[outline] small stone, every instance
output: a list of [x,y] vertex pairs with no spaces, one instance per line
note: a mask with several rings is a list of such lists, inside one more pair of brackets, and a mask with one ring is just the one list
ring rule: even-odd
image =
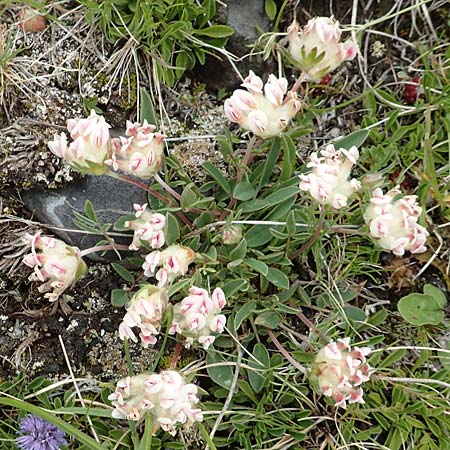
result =
[[20,11],[19,16],[19,21],[20,19],[19,25],[25,32],[29,32],[34,33],[43,31],[46,28],[47,22],[46,18],[37,11],[31,8],[27,7]]
[[[84,207],[86,200],[90,200],[97,214],[98,219],[101,224],[108,223],[112,224],[122,215],[133,213],[132,204],[137,203],[142,204],[147,202],[147,195],[145,191],[135,186],[108,176],[88,176],[55,190],[46,190],[38,188],[23,192],[22,197],[26,206],[33,214],[34,218],[43,224],[57,227],[62,229],[49,229],[49,233],[54,234],[70,245],[78,247],[82,250],[93,246],[105,238],[100,234],[96,235],[84,233],[73,223],[74,211],[84,215]],[[116,260],[117,256],[114,251],[110,251],[102,258],[99,253],[91,253],[88,258],[94,261]],[[131,242],[132,234],[129,239],[124,237],[113,237],[115,242],[119,244],[127,244]]]

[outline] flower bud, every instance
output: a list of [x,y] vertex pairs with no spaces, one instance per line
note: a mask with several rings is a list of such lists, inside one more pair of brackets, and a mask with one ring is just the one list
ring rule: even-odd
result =
[[38,280],[45,283],[38,288],[39,292],[46,292],[45,297],[52,301],[56,301],[63,292],[81,278],[85,273],[88,268],[80,256],[80,252],[78,248],[69,246],[60,240],[37,233],[36,235],[28,237],[31,248],[31,253],[26,255],[23,259],[23,263],[35,269],[30,278],[33,282]]
[[242,238],[242,227],[238,225],[226,225],[223,230],[222,239],[224,244],[231,245],[232,245],[236,244],[240,242]]
[[417,196],[413,195],[408,195],[398,199],[394,200],[401,192],[398,186],[384,194],[380,188],[374,189],[370,204],[364,214],[364,218],[369,228],[370,236],[374,238],[377,243],[380,247],[397,255],[402,255],[407,251],[414,253],[421,253],[427,250],[425,244],[428,234],[426,228],[418,224],[418,220],[422,212],[422,208],[417,203]]
[[256,76],[252,70],[249,74],[242,84],[247,90],[239,89],[234,91],[233,95],[228,99],[224,103],[225,114],[230,121],[237,123],[244,129],[252,131],[255,135],[264,138],[268,138],[280,134],[300,108],[300,103],[297,99],[296,93],[291,92],[287,93],[287,80],[284,78],[278,78],[272,73],[264,86],[260,77]]
[[366,361],[366,356],[370,353],[370,349],[366,347],[361,348],[357,347],[351,350],[349,344],[350,338],[341,339],[336,342],[331,342],[319,351],[316,357],[313,370],[317,378],[320,389],[324,396],[332,397],[335,401],[337,407],[346,408],[346,402],[353,403],[365,403],[363,399],[363,391],[360,385],[364,382],[370,380],[370,368]]
[[181,302],[174,307],[174,318],[169,333],[172,334],[179,333],[186,337],[189,345],[196,340],[206,349],[216,340],[212,333],[222,333],[226,324],[226,317],[220,313],[226,303],[225,293],[220,288],[216,288],[210,298],[208,291],[194,286],[189,289],[189,296],[185,297]]
[[122,322],[119,327],[119,335],[122,340],[126,337],[137,343],[137,339],[131,328],[138,327],[140,331],[139,335],[142,345],[146,348],[150,345],[154,345],[157,341],[156,337],[159,333],[162,317],[168,305],[168,298],[167,291],[151,285],[146,285],[134,294],[127,308],[127,312],[124,317]]
[[67,128],[73,141],[68,145],[66,133],[55,135],[53,141],[48,142],[49,149],[57,156],[62,158],[76,170],[82,173],[88,173],[96,175],[100,175],[106,173],[108,168],[104,163],[110,152],[109,130],[110,126],[102,116],[98,116],[93,109],[90,115],[87,119],[69,119],[67,123]]
[[307,24],[300,33],[297,23],[294,21],[288,29],[289,53],[291,57],[301,70],[303,77],[307,80],[319,81],[324,75],[334,70],[343,62],[347,60],[351,60],[356,56],[357,50],[357,46],[350,40],[340,44],[341,33],[338,22],[335,22],[332,18],[322,17],[318,17],[308,21]]
[[121,171],[142,178],[149,178],[159,171],[163,159],[164,139],[162,134],[154,131],[156,127],[144,120],[143,124],[134,123],[127,121],[126,137],[116,138],[112,139],[112,154],[111,159],[107,160],[106,164],[112,167],[114,171]]
[[187,247],[179,245],[172,245],[161,251],[155,251],[146,256],[143,266],[145,276],[150,277],[155,273],[157,267],[161,266],[161,267],[155,276],[158,281],[158,286],[161,287],[167,286],[169,282],[173,281],[176,277],[184,275],[187,271],[189,266],[194,260],[196,255],[194,251]]
[[334,209],[339,209],[347,205],[348,197],[355,192],[359,190],[361,186],[360,182],[355,179],[347,180],[350,175],[351,169],[359,157],[359,153],[356,147],[351,147],[348,151],[344,149],[335,150],[334,146],[331,144],[319,153],[323,156],[319,158],[316,152],[312,153],[307,167],[312,168],[312,172],[306,175],[300,174],[300,189],[304,191],[309,191],[310,195],[319,203],[323,205],[327,204],[331,205]]
[[126,222],[125,227],[134,230],[133,240],[129,247],[130,250],[137,250],[141,247],[143,242],[146,242],[151,248],[160,248],[164,245],[165,241],[164,229],[166,220],[164,215],[157,213],[151,213],[147,208],[147,204],[142,205],[134,204],[136,220]]
[[197,386],[191,383],[186,384],[183,378],[177,371],[167,370],[157,374],[142,374],[117,381],[116,391],[108,397],[115,408],[112,413],[113,418],[138,421],[148,414],[153,414],[153,434],[161,427],[172,435],[176,435],[176,425],[180,423],[187,428],[195,422],[203,421],[203,416],[201,410],[193,406],[199,402],[197,395]]

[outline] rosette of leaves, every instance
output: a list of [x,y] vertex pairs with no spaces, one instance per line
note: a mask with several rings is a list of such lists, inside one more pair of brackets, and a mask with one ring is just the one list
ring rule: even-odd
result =
[[102,1],[80,0],[88,9],[87,18],[91,21],[97,20],[102,31],[110,42],[115,44],[122,39],[129,39],[131,35],[136,40],[138,48],[152,57],[159,76],[167,85],[172,86],[175,80],[183,75],[185,71],[193,68],[197,62],[204,65],[206,54],[213,52],[212,47],[222,48],[233,31],[232,27],[210,23],[216,14],[216,0],[182,0],[175,2],[171,0],[106,0]]

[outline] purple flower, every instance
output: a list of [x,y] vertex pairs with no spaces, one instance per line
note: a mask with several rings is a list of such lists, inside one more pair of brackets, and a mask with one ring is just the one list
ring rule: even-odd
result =
[[16,440],[17,445],[20,450],[59,450],[61,445],[63,445],[67,443],[64,437],[65,433],[56,426],[37,416],[32,415],[28,415],[21,419],[19,430],[20,436]]

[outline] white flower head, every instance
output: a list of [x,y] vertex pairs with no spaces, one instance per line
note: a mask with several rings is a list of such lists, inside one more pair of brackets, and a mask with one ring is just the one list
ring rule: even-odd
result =
[[361,185],[359,181],[355,179],[348,179],[352,168],[360,155],[356,147],[352,147],[348,150],[342,149],[337,150],[331,143],[325,149],[321,151],[321,158],[315,151],[310,155],[310,161],[307,165],[308,168],[312,168],[312,173],[300,175],[300,189],[304,191],[308,191],[313,198],[320,204],[324,205],[329,204],[335,209],[339,209],[346,206],[349,198],[352,194],[360,189]]
[[196,340],[206,349],[214,342],[215,338],[214,334],[218,334],[222,333],[226,324],[226,317],[221,312],[226,303],[225,295],[221,288],[216,288],[211,295],[204,289],[193,286],[189,290],[189,295],[174,307],[174,317],[169,333],[172,334],[179,333],[186,337],[189,344]]
[[352,351],[349,344],[350,338],[341,339],[336,342],[331,342],[320,350],[316,357],[314,365],[314,371],[317,378],[320,389],[324,396],[332,397],[338,407],[346,408],[346,402],[353,403],[364,403],[363,396],[362,384],[370,379],[370,368],[366,361],[366,356],[370,353],[370,349],[366,347],[354,347]]
[[188,428],[195,422],[203,421],[202,411],[194,406],[199,402],[197,395],[198,390],[195,384],[185,382],[184,378],[177,372],[171,370],[167,370],[157,374],[142,374],[117,381],[116,390],[108,398],[115,408],[112,413],[112,417],[119,419],[125,419],[139,421],[147,414],[153,414],[153,433],[160,428],[175,436],[177,424],[181,424]]
[[106,173],[108,168],[105,163],[110,154],[110,138],[109,129],[111,126],[105,121],[104,117],[97,115],[93,109],[88,118],[78,119],[69,119],[67,123],[67,128],[73,141],[69,144],[65,132],[54,136],[54,140],[48,142],[49,149],[57,156],[63,159],[75,169],[82,173],[90,173],[96,175],[100,175]]
[[420,253],[426,251],[426,239],[429,234],[426,229],[417,222],[422,212],[422,208],[417,204],[417,196],[413,195],[408,195],[398,198],[401,192],[398,186],[384,194],[380,188],[374,189],[370,204],[364,214],[364,218],[369,228],[370,235],[380,247],[397,255],[402,255],[407,251],[414,253]]
[[38,289],[40,292],[48,292],[44,295],[51,301],[56,301],[63,292],[77,281],[85,274],[87,267],[81,258],[79,249],[68,245],[62,241],[48,236],[41,236],[41,232],[27,237],[31,248],[31,253],[26,255],[23,259],[23,263],[35,269],[29,280],[44,282]]
[[150,345],[154,345],[157,341],[157,336],[160,330],[162,317],[168,305],[168,298],[167,291],[151,285],[146,285],[134,294],[127,308],[127,311],[119,328],[119,335],[122,340],[126,337],[137,343],[138,340],[133,331],[135,327],[139,329],[139,335],[142,345],[146,348]]
[[307,80],[313,80],[318,81],[326,74],[336,69],[342,62],[353,59],[357,53],[357,45],[350,40],[340,44],[341,33],[339,23],[328,17],[318,17],[308,21],[307,25],[299,32],[298,24],[294,21],[288,29],[289,53],[292,59],[302,71],[303,77]]
[[[158,281],[158,286],[162,287],[165,286],[176,278],[183,275],[187,272],[189,265],[194,261],[196,254],[193,250],[188,247],[174,244],[161,251],[155,251],[147,255],[142,267],[143,267],[145,276],[150,277],[156,273],[155,277]],[[161,268],[156,272],[157,267]]]
[[247,90],[241,89],[235,90],[232,96],[224,102],[224,106],[226,117],[231,121],[239,124],[243,129],[251,131],[257,136],[264,138],[268,138],[280,134],[299,110],[300,108],[300,103],[297,99],[297,95],[291,92],[287,93],[287,80],[284,78],[277,78],[274,74],[269,75],[268,82],[264,85],[261,79],[252,70],[242,84]]
[[143,124],[135,123],[127,121],[126,137],[116,138],[112,139],[112,155],[110,159],[106,161],[107,165],[112,167],[114,171],[120,171],[146,179],[151,177],[159,171],[163,159],[164,141],[164,136],[160,133],[155,131],[155,126],[150,124],[145,119]]
[[165,228],[166,219],[164,215],[157,213],[153,213],[148,210],[147,204],[141,205],[135,204],[134,206],[136,219],[125,223],[125,227],[132,229],[134,232],[133,240],[129,247],[130,250],[137,250],[142,246],[142,242],[145,242],[154,249],[160,248],[165,244],[164,226]]

